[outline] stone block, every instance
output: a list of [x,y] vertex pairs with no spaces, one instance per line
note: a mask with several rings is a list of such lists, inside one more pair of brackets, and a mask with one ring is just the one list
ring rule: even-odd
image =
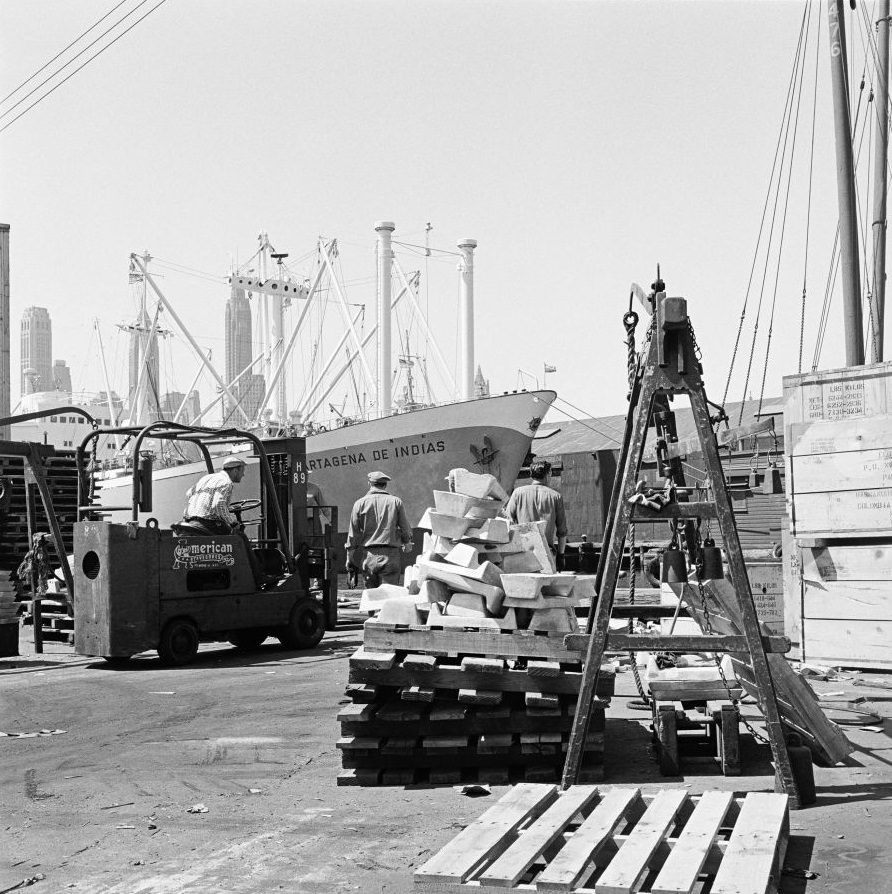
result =
[[510,574],[519,573],[536,573],[544,570],[539,560],[532,551],[524,551],[520,552],[514,552],[502,555],[501,572]]
[[433,493],[436,511],[448,515],[475,518],[493,518],[498,514],[503,504],[502,500],[487,498],[480,498],[464,494],[435,490]]
[[482,595],[471,593],[455,592],[450,598],[446,608],[445,614],[451,616],[474,617],[487,617],[486,599]]
[[419,597],[425,599],[428,603],[447,602],[452,592],[446,584],[439,580],[431,579],[426,579],[420,582]]
[[457,493],[480,498],[490,497],[500,500],[507,500],[508,494],[494,476],[484,473],[480,474],[470,472],[462,467],[450,471],[448,479],[450,483],[450,489]]
[[459,542],[445,556],[447,562],[451,564],[462,566],[469,569],[475,569],[479,567],[480,563],[480,554],[477,548],[471,544]]

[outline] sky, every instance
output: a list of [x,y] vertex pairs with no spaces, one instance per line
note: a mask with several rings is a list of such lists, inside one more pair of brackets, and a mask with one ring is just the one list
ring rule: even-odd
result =
[[[559,392],[558,408],[573,417],[623,412],[626,392],[623,317],[633,281],[648,289],[659,265],[669,294],[685,296],[703,355],[707,392],[716,401],[724,391],[751,270],[757,269],[727,400],[761,395],[777,397],[783,376],[798,373],[803,279],[808,284],[803,371],[810,369],[836,226],[836,190],[825,14],[808,50],[819,68],[810,210],[808,203],[812,86],[804,92],[773,321],[768,322],[776,274],[770,265],[749,381],[746,375],[763,261],[753,262],[805,4],[780,0],[706,2],[606,0],[166,0],[154,12],[12,124],[12,119],[62,78],[57,78],[12,111],[10,107],[52,71],[50,67],[0,106],[0,221],[10,224],[13,404],[19,381],[18,321],[25,306],[46,306],[53,320],[55,357],[69,361],[75,388],[103,389],[93,320],[98,320],[114,388],[124,390],[126,345],[116,328],[135,313],[127,269],[131,251],[161,259],[157,282],[200,343],[222,364],[226,273],[254,253],[261,230],[293,265],[312,255],[318,236],[336,237],[351,298],[374,314],[375,221],[393,220],[397,242],[424,244],[454,253],[461,238],[475,238],[475,357],[494,392],[546,384]],[[116,5],[114,0],[5,0],[0,5],[0,94],[6,96]],[[455,359],[458,281],[455,254],[432,255],[396,246],[403,266],[423,272],[422,296],[448,359]],[[177,334],[168,346],[170,390],[186,390],[198,363]],[[819,368],[844,364],[841,300],[835,296]],[[135,13],[64,74],[158,3],[126,0],[103,24],[54,64],[59,65],[128,10]],[[850,26],[856,84],[864,62],[858,11]],[[764,337],[774,334],[767,364]]]

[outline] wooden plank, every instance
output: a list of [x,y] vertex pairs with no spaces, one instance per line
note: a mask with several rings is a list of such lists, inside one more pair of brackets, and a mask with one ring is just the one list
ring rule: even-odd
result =
[[793,498],[793,532],[796,536],[805,535],[835,537],[857,534],[876,536],[888,536],[892,531],[892,488],[875,488],[873,489],[817,493],[795,494]]
[[783,859],[789,834],[788,800],[785,795],[764,793],[749,793],[745,799],[711,890],[711,894],[762,894],[779,886]]
[[892,452],[886,447],[879,449],[840,453],[825,453],[814,455],[795,457],[791,461],[792,475],[796,497],[809,493],[821,493],[831,491],[850,491],[892,487]]
[[689,502],[685,503],[672,503],[668,504],[658,511],[639,504],[633,505],[631,520],[637,522],[669,521],[675,519],[713,519],[717,517],[715,504],[708,502]]
[[562,793],[540,818],[522,835],[478,878],[481,883],[508,887],[515,885],[533,863],[561,834],[573,818],[598,796],[598,787],[577,785]]
[[806,548],[801,549],[801,575],[803,579],[811,581],[892,581],[892,546],[879,543],[875,545],[863,546],[844,546],[830,545],[822,547]]
[[887,621],[807,619],[803,619],[803,659],[808,662],[852,667],[862,667],[882,669],[892,669],[892,623]]
[[533,785],[522,783],[513,788],[475,822],[470,824],[442,849],[415,872],[416,883],[439,882],[464,882],[476,866],[485,859],[492,859],[500,854],[511,844],[514,834],[521,824],[540,815],[557,796],[557,788],[553,785]]
[[742,771],[740,759],[739,740],[739,729],[740,719],[739,714],[734,705],[721,705],[720,709],[712,711],[713,721],[715,725],[718,748],[718,755],[723,775],[728,776],[739,776]]
[[[693,653],[698,652],[738,652],[747,650],[746,636],[741,635],[677,635],[610,633],[607,639],[607,651],[677,651]],[[762,636],[764,651],[784,654],[790,650],[790,641],[784,636]],[[582,633],[578,641],[572,633],[565,638],[565,644],[584,650],[589,636]]]
[[656,795],[651,803],[598,881],[597,886],[598,894],[627,894],[635,889],[636,885],[647,870],[651,858],[664,837],[674,824],[677,816],[687,796],[684,791],[663,790]]
[[644,803],[639,788],[615,788],[605,794],[600,803],[558,853],[536,880],[536,891],[545,894],[549,892],[569,892],[590,872],[599,853],[609,841],[612,845],[612,834],[619,824],[638,817],[644,810]]
[[705,863],[717,834],[733,801],[732,792],[706,791],[700,798],[691,817],[687,821],[684,828],[651,888],[651,894],[690,894]]
[[563,644],[563,635],[536,634],[523,631],[503,632],[499,630],[487,630],[483,631],[446,629],[436,630],[426,627],[398,627],[382,624],[369,620],[364,623],[363,640],[365,647],[373,651],[387,652],[396,650],[437,654],[474,654],[507,658],[536,658],[561,662],[578,662],[579,655],[566,649]]
[[[392,652],[377,652],[360,647],[349,659],[351,669],[360,670],[383,670],[391,668],[395,665],[397,656]],[[365,682],[363,681],[350,681],[353,682]]]
[[[472,688],[522,692],[533,691],[567,694],[576,694],[579,690],[582,673],[577,671],[567,671],[556,677],[532,677],[524,670],[505,669],[499,674],[464,669],[457,665],[440,665],[435,669],[424,672],[422,677],[401,667],[396,667],[386,670],[349,668],[349,681],[396,687],[408,687],[421,684],[426,688],[449,689],[455,690]],[[600,688],[598,694],[604,694]],[[613,683],[612,677],[608,682]]]
[[807,456],[834,453],[866,451],[887,448],[892,442],[892,417],[883,415],[869,418],[830,422],[795,423],[789,426],[789,434],[785,446],[786,455],[796,458]]
[[[825,582],[821,583],[805,580],[804,585],[802,619],[828,619],[850,621],[865,621],[892,622],[892,580],[872,582]],[[851,653],[852,658],[858,658],[858,651]]]

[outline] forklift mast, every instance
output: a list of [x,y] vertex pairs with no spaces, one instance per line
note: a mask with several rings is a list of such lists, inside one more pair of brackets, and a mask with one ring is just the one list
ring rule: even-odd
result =
[[[275,495],[283,516],[291,555],[297,556],[302,544],[307,543],[307,471],[305,438],[288,437],[273,439],[264,439],[263,446],[266,451],[273,480]],[[268,497],[265,491],[262,495],[263,502],[263,522],[260,534],[261,545],[275,545],[278,540],[272,511],[267,511],[266,502]]]

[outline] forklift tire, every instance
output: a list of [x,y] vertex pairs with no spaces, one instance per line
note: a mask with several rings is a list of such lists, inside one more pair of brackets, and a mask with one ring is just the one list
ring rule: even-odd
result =
[[233,633],[228,638],[229,643],[237,649],[241,651],[252,651],[258,649],[266,639],[268,635],[267,631],[263,630],[260,631],[249,629]]
[[307,649],[315,647],[323,637],[325,630],[325,614],[319,602],[309,596],[297,601],[292,609],[288,625],[276,634],[283,646],[289,649]]
[[193,622],[185,618],[175,618],[168,622],[162,630],[158,646],[158,652],[161,663],[167,666],[182,666],[191,662],[197,654],[199,645],[199,637],[198,630]]

